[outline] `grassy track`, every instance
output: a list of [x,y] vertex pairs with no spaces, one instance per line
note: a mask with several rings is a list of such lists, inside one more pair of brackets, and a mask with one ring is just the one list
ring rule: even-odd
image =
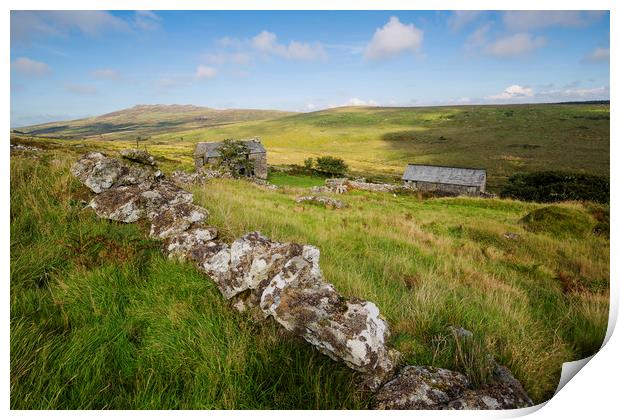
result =
[[[69,142],[36,142],[47,149],[37,160],[22,154],[11,158],[11,408],[363,408],[366,398],[353,390],[354,374],[290,337],[280,335],[273,324],[256,325],[229,308],[212,283],[190,266],[167,261],[160,256],[157,243],[146,239],[146,227],[98,220],[92,212],[80,210],[90,194],[68,172],[69,165],[87,148],[117,149],[122,142],[101,143],[75,150]],[[433,199],[356,192],[341,196],[351,207],[338,211],[294,203],[294,198],[305,190],[291,187],[270,191],[240,180],[216,180],[194,189],[195,201],[208,209],[223,238],[229,240],[256,229],[275,239],[310,243],[320,247],[323,273],[344,295],[358,296],[376,302],[393,327],[392,343],[405,355],[407,363],[428,364],[468,371],[457,362],[445,327],[451,324],[472,330],[483,348],[512,369],[538,403],[550,397],[556,388],[562,362],[589,356],[598,349],[605,334],[609,299],[609,239],[587,229],[580,235],[540,225],[528,232],[518,220],[541,205],[516,201],[463,198]],[[594,225],[591,213],[602,209],[573,202],[558,205]],[[174,160],[164,161],[164,169],[176,167]],[[505,237],[507,232],[519,234],[515,240]]]

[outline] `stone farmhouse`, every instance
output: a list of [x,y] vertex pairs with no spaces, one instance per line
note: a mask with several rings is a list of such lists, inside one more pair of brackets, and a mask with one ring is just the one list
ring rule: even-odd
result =
[[[267,165],[266,150],[258,138],[254,138],[240,141],[246,146],[249,151],[248,157],[253,163],[253,173],[246,174],[241,172],[241,175],[252,176],[262,179],[267,179]],[[223,143],[221,142],[200,142],[195,145],[194,159],[196,171],[198,171],[204,167],[214,167],[218,165],[221,156],[218,150]],[[244,171],[243,167],[240,171]]]
[[422,191],[434,192],[449,195],[460,195],[462,194],[475,196],[485,193],[486,185],[486,170],[478,168],[466,168],[413,164],[408,164],[403,174],[402,179],[406,186]]

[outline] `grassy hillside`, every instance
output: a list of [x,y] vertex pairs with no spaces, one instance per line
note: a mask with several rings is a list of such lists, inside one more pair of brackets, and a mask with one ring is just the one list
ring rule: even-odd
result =
[[261,120],[274,118],[293,114],[288,112],[269,110],[239,109],[220,110],[190,105],[137,105],[133,107],[95,117],[57,123],[49,123],[21,128],[17,130],[36,136],[49,136],[68,139],[86,139],[109,140],[121,139],[135,141],[136,137],[148,137],[155,134],[175,132],[200,129],[238,122]]
[[[230,309],[213,285],[191,266],[163,260],[154,241],[147,240],[147,226],[121,224],[97,219],[92,212],[80,210],[90,195],[68,172],[69,165],[84,151],[61,141],[39,141],[38,159],[25,152],[11,158],[11,406],[15,408],[364,408],[368,397],[353,390],[354,373],[288,336],[281,336],[272,324],[256,325]],[[557,386],[562,362],[589,356],[599,348],[605,333],[609,306],[609,238],[596,230],[596,218],[609,213],[609,207],[575,203],[558,204],[549,212],[540,204],[468,198],[420,199],[414,196],[359,192],[340,196],[350,207],[337,211],[293,202],[304,190],[290,186],[273,192],[239,180],[213,180],[203,187],[194,187],[195,201],[211,211],[211,223],[219,228],[223,239],[230,240],[255,229],[275,239],[314,244],[322,250],[321,265],[326,278],[344,294],[375,301],[392,326],[392,342],[411,364],[426,364],[466,371],[456,360],[446,327],[451,324],[473,330],[483,354],[488,351],[513,371],[537,403],[549,398]],[[311,124],[312,114],[281,119],[270,124]],[[281,178],[279,184],[307,185],[312,181]],[[177,164],[165,160],[164,167],[171,170]],[[117,147],[117,142],[99,144]]]
[[[46,125],[31,132],[41,136],[70,136],[83,143],[83,137],[95,147],[101,146],[101,140],[114,139],[119,149],[135,142],[135,137],[146,133],[151,137],[144,143],[149,150],[189,168],[194,144],[199,141],[216,141],[228,138],[260,136],[268,151],[268,163],[273,164],[301,164],[305,158],[329,154],[344,158],[354,171],[392,177],[400,177],[407,162],[487,168],[489,189],[496,191],[516,171],[553,170],[578,171],[609,176],[610,136],[609,105],[591,104],[535,105],[430,107],[424,108],[373,108],[353,107],[290,115],[262,114],[243,117],[237,114],[229,119],[185,122],[178,124],[149,109],[137,109],[137,115],[124,113],[124,122],[117,121],[114,115],[92,122],[88,120]],[[187,111],[194,119],[201,112]],[[124,124],[131,124],[131,129],[123,128]]]

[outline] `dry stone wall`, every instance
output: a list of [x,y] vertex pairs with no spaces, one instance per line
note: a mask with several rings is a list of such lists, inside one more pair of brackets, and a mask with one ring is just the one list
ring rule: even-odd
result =
[[97,152],[84,154],[72,167],[72,173],[95,194],[89,205],[99,217],[127,223],[145,219],[151,223],[150,236],[163,241],[163,252],[171,258],[194,262],[215,284],[223,295],[237,310],[251,314],[257,319],[271,318],[285,329],[301,337],[321,352],[359,372],[364,379],[363,386],[375,392],[374,407],[382,409],[443,408],[516,408],[532,404],[518,382],[505,367],[498,366],[497,382],[483,389],[473,389],[463,374],[433,367],[408,366],[398,371],[400,354],[386,344],[390,334],[389,325],[373,302],[342,296],[333,285],[325,281],[319,265],[320,251],[315,246],[274,241],[257,232],[248,233],[229,245],[217,238],[217,228],[207,225],[209,214],[207,210],[194,204],[192,195],[164,177],[151,157],[132,151],[121,152],[122,161]]

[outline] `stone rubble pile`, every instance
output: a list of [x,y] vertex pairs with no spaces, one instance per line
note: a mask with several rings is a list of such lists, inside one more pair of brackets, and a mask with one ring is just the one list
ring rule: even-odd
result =
[[408,366],[398,371],[399,353],[386,344],[390,334],[389,326],[374,303],[356,298],[347,298],[338,293],[334,286],[324,280],[319,264],[320,251],[315,246],[273,241],[258,232],[251,232],[229,244],[217,239],[217,228],[207,225],[209,212],[193,203],[193,195],[168,180],[157,168],[153,159],[135,151],[121,152],[124,162],[96,152],[84,154],[71,168],[73,174],[95,194],[89,205],[99,217],[129,223],[144,219],[151,223],[150,236],[163,241],[163,252],[171,258],[194,262],[198,268],[212,279],[222,294],[237,310],[251,314],[257,319],[272,318],[285,329],[303,338],[321,352],[361,373],[363,386],[376,392],[373,405],[377,409],[406,408],[515,408],[532,404],[518,382],[505,367],[497,366],[497,381],[483,389],[472,389],[467,379],[460,373],[428,367]]
[[341,209],[346,207],[346,203],[340,200],[324,196],[314,195],[309,196],[302,196],[297,198],[296,201],[298,203],[314,203],[323,205],[330,208]]
[[387,192],[391,193],[399,190],[401,187],[397,185],[382,183],[369,183],[362,179],[360,180],[351,180],[347,178],[331,178],[325,180],[325,187],[319,187],[322,192],[332,192],[340,194],[345,193],[351,190],[359,190],[375,192]]

